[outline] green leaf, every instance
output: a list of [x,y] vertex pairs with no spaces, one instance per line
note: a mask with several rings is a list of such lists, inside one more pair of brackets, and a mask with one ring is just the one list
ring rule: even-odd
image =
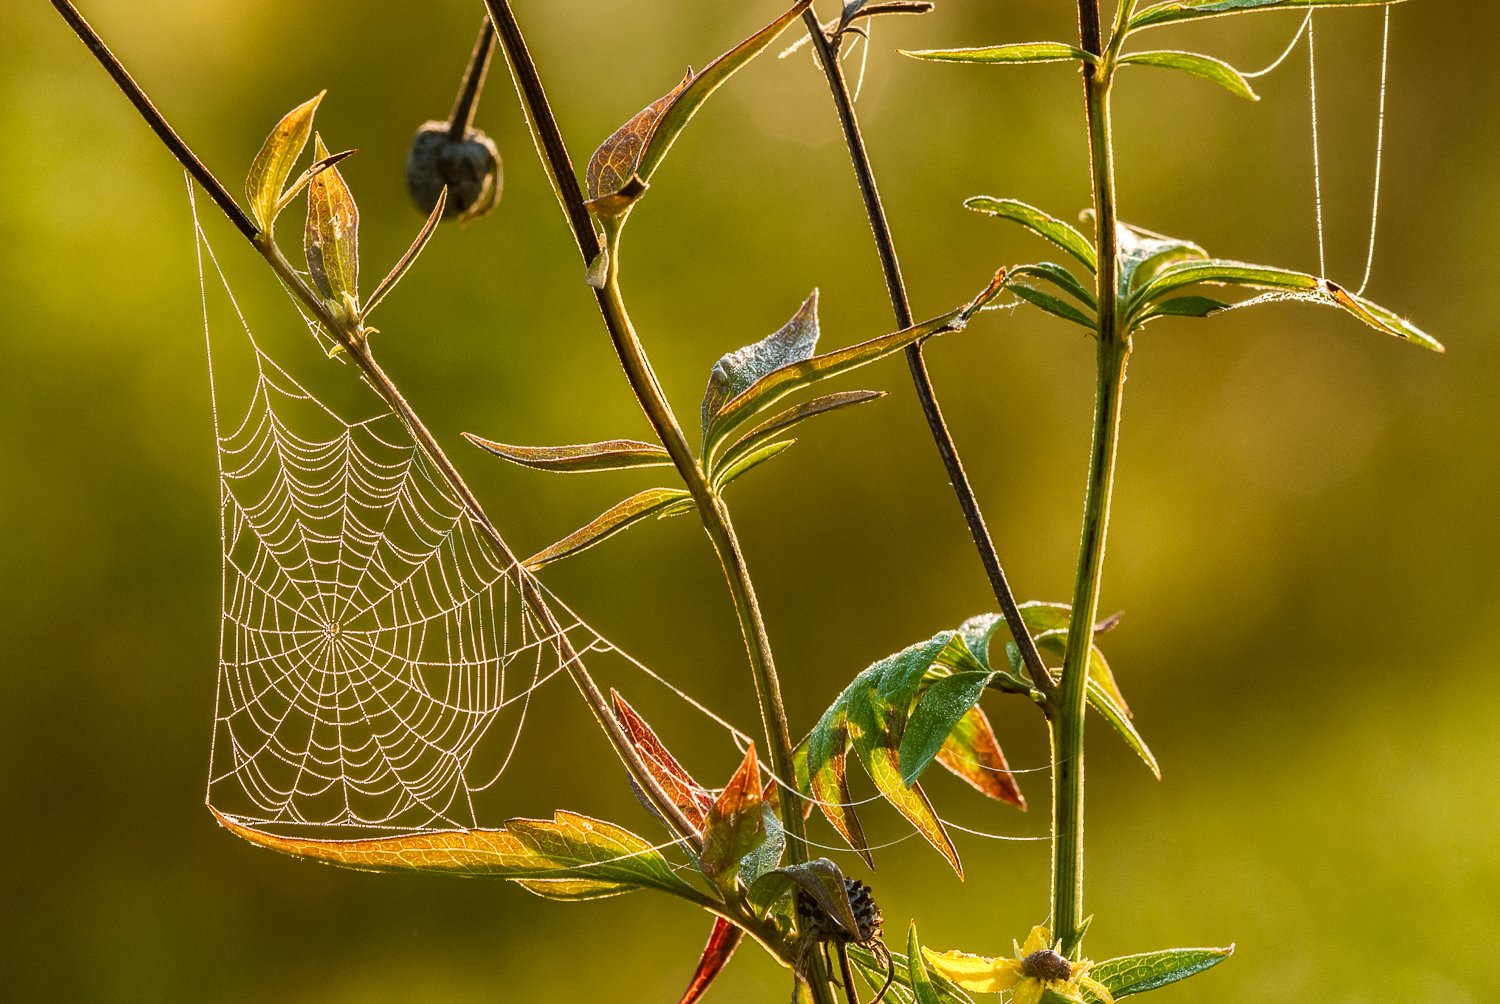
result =
[[1314,7],[1385,6],[1402,0],[1174,0],[1174,2],[1159,3],[1136,12],[1127,23],[1126,30],[1131,31],[1176,22],[1268,10],[1304,9]]
[[[308,209],[304,248],[310,276],[325,300],[341,304],[358,304],[358,209],[350,191],[336,167],[328,167],[309,182]],[[322,159],[329,155],[319,136],[315,141],[315,158]]]
[[988,196],[975,196],[964,201],[965,207],[974,211],[1012,221],[1036,233],[1076,259],[1092,272],[1097,272],[1097,254],[1092,242],[1072,226],[1032,206],[1013,199],[1001,199]]
[[1097,63],[1096,57],[1082,49],[1065,43],[1055,42],[1025,42],[983,47],[925,50],[899,50],[903,55],[925,60],[970,63],[1047,63],[1079,61]]
[[583,527],[527,559],[524,563],[529,570],[534,571],[550,563],[579,552],[628,527],[652,515],[665,514],[666,510],[680,503],[691,504],[691,497],[687,491],[680,489],[653,488],[645,490],[620,502]]
[[[904,954],[891,950],[891,960],[894,966],[894,977],[892,991],[887,999],[918,1001],[913,986],[911,956],[920,956],[920,950]],[[846,947],[851,960],[873,989],[877,989],[885,982],[887,971],[883,959],[877,958],[871,949],[864,945],[852,944]],[[928,981],[940,1004],[973,1004],[973,999],[965,992],[938,974],[926,969],[925,964],[921,962]],[[896,994],[897,987],[901,990],[902,997]]]
[[1070,303],[1023,282],[1007,282],[1007,289],[1023,300],[1053,315],[1080,325],[1093,332],[1097,326],[1095,320]]
[[383,872],[423,872],[521,880],[544,880],[558,884],[543,887],[564,898],[594,897],[632,888],[653,888],[692,899],[698,895],[651,844],[620,826],[561,810],[550,820],[512,819],[499,829],[453,830],[369,839],[337,840],[282,837],[249,827],[210,808],[219,823],[236,835],[256,845],[285,854],[357,870]]
[[850,740],[847,712],[836,704],[828,710],[810,735],[806,743],[810,793],[825,817],[867,864],[873,867],[874,862],[854,807],[847,776],[847,756]]
[[794,892],[799,888],[808,893],[823,911],[856,937],[860,928],[848,897],[844,875],[835,863],[826,858],[818,858],[808,862],[781,867],[765,874],[751,886],[748,893],[750,901],[760,915],[764,915],[776,901]]
[[1152,234],[1123,223],[1117,226],[1117,251],[1119,262],[1119,296],[1122,302],[1129,302],[1131,291],[1144,285],[1166,268],[1183,262],[1208,260],[1208,253],[1194,242]]
[[809,418],[846,407],[878,399],[887,395],[884,391],[859,390],[842,392],[821,396],[787,409],[748,432],[718,457],[708,472],[710,481],[720,481],[720,472],[734,465],[738,460],[768,442],[780,433]]
[[714,91],[750,60],[767,48],[809,5],[812,0],[798,0],[789,10],[746,40],[714,60],[698,74],[690,71],[674,89],[637,114],[597,148],[585,171],[591,210],[606,216],[621,216],[644,191],[657,167],[693,115]]
[[578,473],[608,470],[671,466],[671,457],[662,446],[639,441],[619,439],[592,443],[553,447],[529,447],[506,444],[484,439],[469,433],[463,433],[464,438],[483,449],[510,462],[534,469],[562,473]]
[[383,299],[396,285],[415,261],[435,231],[440,221],[447,202],[447,186],[440,191],[433,210],[424,225],[408,249],[376,287],[363,311],[362,317],[368,317]]
[[1097,310],[1097,301],[1093,290],[1087,287],[1065,267],[1051,262],[1039,262],[1014,267],[1008,271],[1010,277],[1024,276],[1038,278],[1050,283],[1075,298],[1092,312]]
[[941,1004],[941,999],[921,957],[920,944],[914,921],[909,928],[907,943],[907,971],[914,994],[916,1004]]
[[763,796],[754,744],[750,743],[740,765],[707,814],[703,825],[704,845],[699,858],[700,869],[705,876],[721,884],[733,884],[739,863],[766,840],[766,833],[763,815]]
[[1003,276],[998,276],[979,296],[961,308],[901,330],[841,349],[784,366],[765,375],[719,408],[705,431],[702,455],[710,468],[732,433],[787,395],[825,379],[870,363],[929,337],[963,329],[972,315],[996,296],[1003,285]]
[[1161,50],[1130,53],[1121,57],[1119,63],[1152,66],[1178,70],[1216,83],[1238,96],[1253,101],[1259,100],[1248,81],[1241,72],[1223,60],[1199,54],[1173,50]]
[[[670,752],[649,725],[617,691],[610,690],[614,712],[627,737],[658,784],[690,823],[701,830],[705,818],[715,803],[715,797],[694,780]],[[655,808],[638,792],[642,802],[655,813]]]
[[741,455],[731,463],[727,458],[723,463],[715,465],[723,469],[713,481],[714,489],[720,489],[738,479],[751,470],[774,458],[794,444],[796,439],[774,442]]
[[252,162],[246,181],[246,193],[252,217],[262,231],[272,229],[285,183],[310,138],[316,109],[326,93],[326,89],[285,115],[268,136]]
[[1121,957],[1097,963],[1089,970],[1089,976],[1103,985],[1117,998],[1153,990],[1212,968],[1233,954],[1234,945],[1224,948],[1189,948],[1168,950]]
[[933,682],[918,700],[906,724],[899,746],[899,763],[902,779],[907,785],[914,784],[937,755],[959,723],[977,703],[985,691],[992,673],[970,671],[947,676]]
[[1196,317],[1201,318],[1229,308],[1230,304],[1217,299],[1202,296],[1188,295],[1169,299],[1155,304],[1141,314],[1136,324],[1140,326],[1156,318],[1166,316]]
[[704,431],[726,404],[760,379],[779,368],[814,357],[819,334],[817,311],[819,293],[815,288],[787,323],[764,339],[724,355],[713,366],[701,406],[701,424]]
[[1142,760],[1158,780],[1162,777],[1158,763],[1133,723],[1127,710],[1121,707],[1091,673],[1087,686],[1087,700],[1121,736],[1127,744]]

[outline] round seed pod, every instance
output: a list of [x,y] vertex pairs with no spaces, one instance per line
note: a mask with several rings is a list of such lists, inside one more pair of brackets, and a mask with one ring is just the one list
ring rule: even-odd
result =
[[413,138],[406,166],[406,178],[409,191],[418,208],[427,214],[432,211],[444,186],[449,190],[443,217],[466,221],[487,213],[499,200],[503,186],[503,171],[500,156],[494,142],[482,131],[470,127],[461,139],[454,137],[449,122],[429,121],[420,127]]
[[883,916],[870,888],[861,881],[845,878],[845,889],[859,927],[857,936],[845,930],[843,926],[825,911],[809,893],[799,888],[796,895],[796,910],[800,927],[816,941],[867,944],[882,936]]
[[1067,980],[1072,978],[1073,969],[1069,961],[1054,949],[1042,949],[1027,956],[1021,961],[1020,971],[1022,976],[1042,980]]

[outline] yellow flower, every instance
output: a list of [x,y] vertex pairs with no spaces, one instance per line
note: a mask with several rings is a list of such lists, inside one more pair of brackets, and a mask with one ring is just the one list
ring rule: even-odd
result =
[[931,968],[961,988],[979,993],[1011,992],[1010,1004],[1038,1004],[1048,991],[1064,1000],[1084,1004],[1083,990],[1087,990],[1105,1004],[1114,1004],[1108,989],[1086,975],[1092,964],[1089,960],[1071,962],[1062,956],[1046,927],[1038,926],[1032,929],[1024,944],[1015,947],[1015,957],[993,959],[960,952],[935,953],[923,947],[924,957]]

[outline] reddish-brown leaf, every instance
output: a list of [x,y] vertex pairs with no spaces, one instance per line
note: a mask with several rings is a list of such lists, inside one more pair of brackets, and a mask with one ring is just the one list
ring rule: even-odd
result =
[[696,1004],[726,965],[743,938],[744,931],[721,918],[717,918],[692,979],[681,998],[678,1004]]
[[611,694],[616,716],[654,777],[689,821],[701,830],[706,816],[715,803],[714,796],[694,780],[667,749],[644,719],[629,705],[617,691],[612,690]]
[[989,722],[983,711],[976,705],[970,709],[955,727],[936,756],[937,761],[952,773],[988,797],[1025,809],[1026,802],[1017,782],[1010,770]]

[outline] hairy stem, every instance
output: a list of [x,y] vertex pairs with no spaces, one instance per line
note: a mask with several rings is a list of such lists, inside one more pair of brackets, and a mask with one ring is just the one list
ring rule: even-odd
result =
[[[1096,225],[1098,326],[1097,390],[1084,519],[1060,693],[1052,708],[1053,748],[1053,933],[1069,956],[1079,955],[1084,931],[1083,890],[1084,844],[1084,731],[1089,663],[1098,606],[1117,451],[1125,371],[1130,349],[1128,333],[1121,330],[1117,313],[1118,267],[1115,200],[1109,98],[1114,61],[1104,56],[1098,0],[1079,0],[1081,48],[1101,58],[1083,67]],[[1122,0],[1118,16],[1126,17],[1131,4]],[[1122,38],[1118,23],[1114,42]]]
[[[923,355],[923,344],[918,341],[904,350],[919,402],[999,607],[1017,643],[1031,679],[1044,696],[1051,697],[1057,687],[1021,617],[1019,609],[965,469],[943,415]],[[838,53],[838,43],[828,38],[811,7],[804,14],[804,21],[826,78],[834,102],[874,240],[896,322],[899,328],[910,327],[914,322],[892,235]]]

